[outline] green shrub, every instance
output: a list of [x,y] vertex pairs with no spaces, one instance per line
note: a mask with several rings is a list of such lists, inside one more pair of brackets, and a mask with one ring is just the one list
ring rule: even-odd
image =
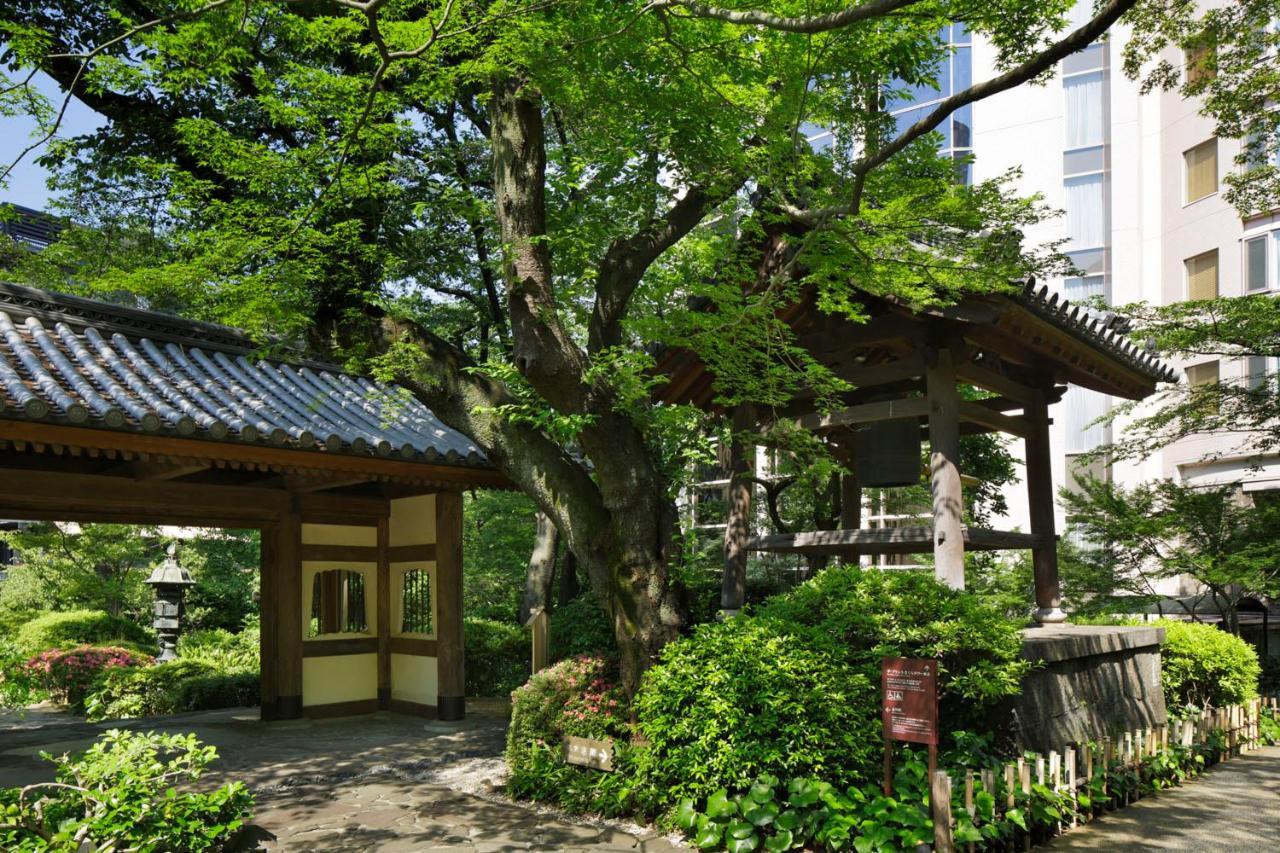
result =
[[1218,707],[1242,703],[1257,696],[1257,686],[1261,670],[1256,652],[1249,643],[1215,627],[1199,623],[1165,620],[1153,624],[1165,629],[1165,638],[1162,644],[1162,681],[1166,702],[1170,709]]
[[512,715],[505,754],[510,772],[507,789],[516,797],[549,801],[576,811],[598,811],[613,814],[624,813],[629,807],[630,770],[623,760],[618,772],[610,774],[564,764],[561,758],[561,745],[565,735],[617,739],[619,752],[625,755],[629,731],[625,699],[613,680],[612,665],[603,659],[583,656],[562,661],[537,674],[512,694]]
[[27,661],[26,668],[38,685],[56,701],[67,705],[77,712],[81,710],[87,694],[97,679],[108,672],[127,669],[151,663],[151,658],[120,647],[81,646],[73,649],[51,649],[41,652]]
[[185,784],[175,788],[175,783],[197,781],[217,755],[213,747],[201,745],[194,735],[140,734],[112,730],[77,758],[46,756],[57,765],[56,783],[39,783],[26,790],[19,788],[0,789],[0,847],[7,851],[135,850],[140,851],[217,851],[243,849],[237,838],[252,815],[253,797],[241,782],[232,782],[211,791],[193,791]]
[[465,617],[464,623],[465,673],[467,696],[506,696],[525,682],[530,673],[531,653],[530,639],[526,631],[513,624],[475,617]]
[[20,628],[15,639],[20,649],[30,654],[50,649],[81,645],[110,645],[134,648],[152,655],[156,650],[155,638],[151,630],[127,619],[112,616],[103,611],[78,610],[74,611],[44,613],[28,622]]
[[636,753],[645,810],[663,812],[684,798],[704,799],[720,787],[747,788],[758,775],[818,776],[846,786],[874,772],[881,745],[876,683],[846,663],[827,639],[813,630],[772,619],[745,617],[697,627],[693,634],[664,648],[660,663],[648,671],[635,701],[638,731],[649,745]]
[[200,661],[179,659],[165,664],[113,670],[105,673],[96,680],[86,695],[84,703],[87,717],[92,721],[163,715],[199,710],[257,705],[260,697],[259,679],[256,671],[225,672]]
[[553,609],[550,620],[550,654],[553,661],[584,655],[600,655],[611,658],[617,657],[616,644],[611,621],[594,592],[588,591],[572,600]]
[[257,628],[235,633],[223,629],[208,629],[194,631],[180,636],[177,648],[179,659],[204,663],[222,672],[250,672],[257,673],[260,667],[260,638]]
[[889,656],[937,659],[942,713],[950,728],[982,730],[987,708],[1020,691],[1020,681],[1031,665],[1021,657],[1022,641],[1018,625],[974,594],[953,590],[935,580],[929,572],[864,570],[856,566],[831,567],[789,593],[773,598],[756,611],[761,616],[812,628],[828,639],[848,663],[878,689],[882,657]]
[[10,639],[0,639],[0,709],[9,708],[21,708],[39,701],[45,695],[28,664],[28,657]]

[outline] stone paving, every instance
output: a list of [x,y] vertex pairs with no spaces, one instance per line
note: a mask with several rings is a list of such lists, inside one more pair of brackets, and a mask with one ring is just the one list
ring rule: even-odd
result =
[[1094,822],[1067,833],[1050,843],[1047,848],[1057,851],[1220,851],[1224,853],[1272,853],[1280,849],[1280,747],[1265,747],[1212,768],[1201,777],[1108,814]]
[[13,786],[50,778],[50,765],[37,758],[41,749],[56,753],[84,749],[106,728],[192,732],[218,748],[220,758],[209,781],[242,780],[257,793],[257,824],[274,836],[267,849],[321,851],[473,851],[540,850],[591,851],[669,851],[677,848],[671,840],[641,827],[587,821],[547,809],[510,802],[500,790],[505,771],[501,757],[506,725],[501,706],[475,703],[464,723],[448,724],[383,713],[351,718],[259,723],[255,709],[235,709],[126,722],[91,724],[55,711],[35,709],[22,718],[0,714],[0,786]]

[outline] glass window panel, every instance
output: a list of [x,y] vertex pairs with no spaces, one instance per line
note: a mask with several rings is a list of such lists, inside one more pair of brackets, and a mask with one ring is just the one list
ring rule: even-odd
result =
[[957,148],[967,148],[972,146],[972,105],[965,105],[956,111],[953,115],[954,130],[953,135],[953,146]]
[[1218,298],[1219,290],[1218,254],[1216,249],[1188,259],[1184,262],[1186,270],[1188,299],[1195,300],[1202,300]]
[[962,22],[954,24],[951,29],[951,41],[955,44],[967,44],[971,43],[971,37],[966,24]]
[[1075,30],[1082,26],[1091,20],[1094,14],[1094,4],[1093,0],[1079,0],[1068,12],[1067,30]]
[[1272,288],[1280,288],[1280,231],[1273,231],[1271,235],[1274,248],[1271,258],[1269,273],[1269,286]]
[[1269,281],[1267,267],[1268,241],[1265,236],[1246,241],[1247,289],[1251,291],[1264,290],[1268,288]]
[[972,84],[972,62],[971,47],[957,47],[954,51],[952,59],[953,73],[953,92],[964,90]]
[[1247,387],[1251,389],[1258,389],[1264,386],[1268,375],[1268,358],[1264,356],[1249,356],[1246,360],[1246,375]]
[[1098,69],[1105,67],[1106,52],[1103,45],[1096,42],[1088,47],[1063,59],[1063,75],[1068,75]]
[[915,108],[896,114],[895,118],[897,133],[901,134],[909,127],[921,118],[927,113],[927,108]]
[[1106,272],[1106,252],[1105,248],[1071,251],[1066,253],[1068,258],[1075,267],[1086,274],[1101,274]]
[[1212,78],[1217,74],[1212,66],[1213,53],[1211,47],[1203,46],[1184,51],[1184,70],[1186,82],[1191,84]]
[[957,183],[966,186],[971,186],[973,181],[973,155],[971,151],[965,150],[958,150],[952,153],[955,161],[955,173]]
[[1077,175],[1086,173],[1103,171],[1106,167],[1105,146],[1099,145],[1092,147],[1065,151],[1063,157],[1063,169],[1064,175]]
[[1104,186],[1102,174],[1069,178],[1064,181],[1066,192],[1066,205],[1069,245],[1072,250],[1105,246],[1106,237],[1106,219]]
[[1101,72],[1066,78],[1063,83],[1066,100],[1066,147],[1072,149],[1101,145],[1104,141],[1104,78]]
[[1067,278],[1064,282],[1064,294],[1069,301],[1073,303],[1088,306],[1096,299],[1101,298],[1104,302],[1109,304],[1109,296],[1105,276],[1091,276]]
[[1189,203],[1217,192],[1217,139],[1211,139],[1185,152],[1184,157],[1186,177],[1186,201]]
[[1219,413],[1219,404],[1217,395],[1212,393],[1214,388],[1219,383],[1219,364],[1217,360],[1191,366],[1185,370],[1194,401],[1198,396],[1198,407],[1206,413]]

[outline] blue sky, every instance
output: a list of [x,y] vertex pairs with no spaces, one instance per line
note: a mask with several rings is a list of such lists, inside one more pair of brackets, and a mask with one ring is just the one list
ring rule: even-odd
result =
[[[43,210],[51,196],[45,184],[49,174],[34,162],[41,152],[38,148],[29,154],[9,176],[6,186],[0,188],[0,202],[9,202]],[[31,135],[35,128],[34,122],[15,117],[0,117],[0,162],[7,166],[33,140]],[[101,117],[73,98],[58,133],[59,137],[70,137],[91,131],[104,123]],[[55,82],[44,75],[38,75],[36,79],[38,89],[56,104],[60,103],[61,94]]]

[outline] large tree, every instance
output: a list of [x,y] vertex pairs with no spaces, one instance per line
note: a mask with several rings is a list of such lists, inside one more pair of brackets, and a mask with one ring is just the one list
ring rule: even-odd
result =
[[[1052,73],[1058,62],[1126,18],[1135,39],[1130,72],[1167,85],[1165,67],[1140,62],[1156,46],[1224,35],[1189,5],[1146,0],[1106,0],[1084,26],[1064,32],[1071,0],[777,0],[711,5],[690,0],[311,0],[302,3],[253,0],[24,0],[4,7],[8,79],[0,109],[38,112],[52,135],[58,104],[41,104],[26,75],[40,68],[108,120],[101,133],[58,143],[46,153],[78,218],[109,209],[132,230],[158,235],[146,251],[103,269],[79,254],[52,256],[36,274],[304,339],[312,350],[394,378],[476,442],[551,520],[611,612],[629,685],[680,627],[682,616],[670,569],[679,552],[674,495],[698,425],[697,413],[652,404],[647,340],[694,348],[716,374],[721,402],[773,407],[802,392],[834,404],[845,387],[799,348],[775,312],[803,295],[827,311],[861,317],[856,288],[924,305],[1062,267],[1059,256],[1021,244],[1020,230],[1046,213],[1038,202],[1012,197],[1007,179],[957,186],[952,162],[938,157],[934,129],[955,109]],[[900,126],[885,111],[915,87],[934,85],[951,49],[937,34],[955,20],[996,45],[1000,74],[949,96],[912,124]],[[812,124],[832,129],[835,145],[816,152],[804,140]],[[1243,21],[1261,26],[1276,0],[1250,0]],[[1243,101],[1224,97],[1211,105],[1228,121]]]

